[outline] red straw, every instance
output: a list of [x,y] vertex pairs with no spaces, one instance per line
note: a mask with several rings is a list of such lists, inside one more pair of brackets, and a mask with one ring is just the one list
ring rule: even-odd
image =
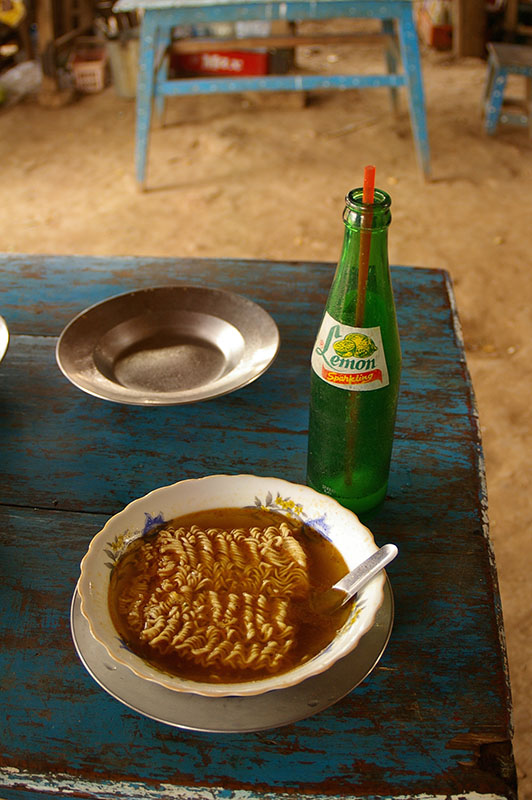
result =
[[[363,326],[364,318],[367,279],[368,275],[371,236],[371,228],[373,212],[369,211],[363,215],[362,221],[363,227],[360,237],[359,263],[357,300],[355,318],[355,326],[359,327]],[[363,188],[363,204],[372,205],[374,201],[375,175],[375,167],[370,165],[365,167],[364,171]]]
[[367,204],[372,204],[374,201],[375,175],[375,166],[370,165],[365,167],[364,171],[363,188],[363,202]]
[[[371,241],[373,209],[364,213],[362,217],[362,228],[360,236],[358,287],[355,315],[355,327],[363,327],[364,321],[365,303]],[[355,454],[354,454],[360,396],[360,392],[353,391],[349,400],[349,413],[347,431],[346,454],[344,468],[344,481],[346,486],[350,486],[352,482],[352,476]],[[375,171],[375,166],[366,166],[364,170],[363,191],[363,203],[371,207],[374,201]]]

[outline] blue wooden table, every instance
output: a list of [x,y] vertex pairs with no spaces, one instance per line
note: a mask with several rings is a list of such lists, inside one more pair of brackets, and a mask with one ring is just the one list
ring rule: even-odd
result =
[[[430,175],[430,156],[418,40],[413,18],[411,0],[215,0],[119,0],[113,7],[118,13],[142,9],[137,93],[136,142],[136,176],[142,187],[145,183],[152,105],[154,101],[160,112],[166,96],[188,94],[233,93],[249,91],[277,91],[390,87],[394,97],[398,87],[406,87],[413,135],[419,165],[425,177]],[[392,46],[387,49],[386,73],[370,75],[269,75],[261,77],[245,77],[171,78],[168,71],[168,60],[165,56],[172,39],[172,30],[178,26],[199,25],[222,22],[278,20],[295,21],[333,19],[337,18],[367,18],[380,20],[383,32],[392,40]]]
[[[304,483],[310,352],[333,273],[331,264],[132,258],[0,256],[0,311],[12,331],[9,349],[0,367],[0,799],[13,800],[60,796],[133,800],[225,800],[425,797],[516,798],[511,736],[511,704],[496,572],[490,541],[477,417],[448,275],[438,270],[393,267],[404,367],[389,493],[384,506],[368,521],[379,544],[396,541],[401,554],[387,570],[395,599],[395,620],[390,642],[375,670],[347,696],[319,714],[282,727],[254,733],[204,734],[164,725],[128,708],[100,688],[80,663],[70,638],[69,611],[83,553],[108,516],[148,490],[179,480],[219,472],[250,472]],[[229,395],[190,406],[148,408],[116,405],[82,394],[59,373],[54,354],[58,335],[72,317],[91,304],[127,290],[176,282],[234,290],[261,304],[278,322],[282,348],[272,367],[254,383]]]

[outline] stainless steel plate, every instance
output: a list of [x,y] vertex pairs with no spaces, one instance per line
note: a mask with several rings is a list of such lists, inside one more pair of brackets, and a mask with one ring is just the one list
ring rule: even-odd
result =
[[286,725],[313,715],[329,707],[354,689],[376,666],[389,640],[393,624],[394,606],[391,587],[388,578],[385,585],[384,600],[371,630],[364,636],[355,650],[325,672],[292,687],[256,696],[214,698],[177,692],[138,677],[126,667],[112,661],[104,647],[93,638],[86,620],[81,613],[79,595],[75,591],[71,606],[71,631],[76,650],[84,666],[95,681],[114,698],[130,708],[154,720],[176,727],[197,731],[222,733],[259,731]]
[[270,366],[278,351],[280,340],[277,326],[269,314],[257,304],[237,294],[217,289],[177,285],[144,289],[112,297],[87,309],[73,319],[62,332],[56,347],[56,358],[61,371],[75,386],[93,396],[120,403],[138,405],[173,405],[191,403],[216,397],[236,390],[255,380]]

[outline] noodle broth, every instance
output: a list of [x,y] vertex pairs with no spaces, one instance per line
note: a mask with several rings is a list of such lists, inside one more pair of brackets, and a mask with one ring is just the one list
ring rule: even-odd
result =
[[188,514],[172,520],[128,546],[111,573],[108,602],[113,624],[123,640],[133,652],[163,672],[186,679],[215,683],[232,683],[254,680],[285,672],[312,658],[329,644],[349,615],[349,606],[329,615],[319,615],[312,611],[309,597],[328,588],[349,570],[338,550],[317,531],[285,515],[261,508],[220,508]]

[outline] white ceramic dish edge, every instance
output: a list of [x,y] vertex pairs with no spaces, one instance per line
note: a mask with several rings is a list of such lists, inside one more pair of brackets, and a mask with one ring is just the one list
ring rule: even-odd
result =
[[320,494],[309,487],[277,478],[239,474],[235,475],[211,475],[195,479],[188,479],[156,489],[133,501],[109,519],[92,540],[82,561],[78,589],[81,600],[81,612],[88,622],[92,636],[105,647],[110,657],[129,668],[137,675],[173,690],[214,697],[253,695],[294,685],[312,675],[320,674],[353,649],[361,638],[372,626],[383,599],[385,573],[376,576],[362,591],[345,624],[333,642],[317,656],[285,673],[257,680],[233,684],[216,684],[183,680],[159,671],[131,652],[120,639],[112,624],[107,608],[107,589],[112,566],[128,544],[154,527],[189,512],[210,508],[254,506],[258,505],[292,515],[310,524],[333,542],[343,555],[350,570],[378,549],[373,536],[354,514],[329,497]]
[[0,315],[0,362],[2,361],[8,349],[10,337],[9,330],[6,322],[4,318]]

